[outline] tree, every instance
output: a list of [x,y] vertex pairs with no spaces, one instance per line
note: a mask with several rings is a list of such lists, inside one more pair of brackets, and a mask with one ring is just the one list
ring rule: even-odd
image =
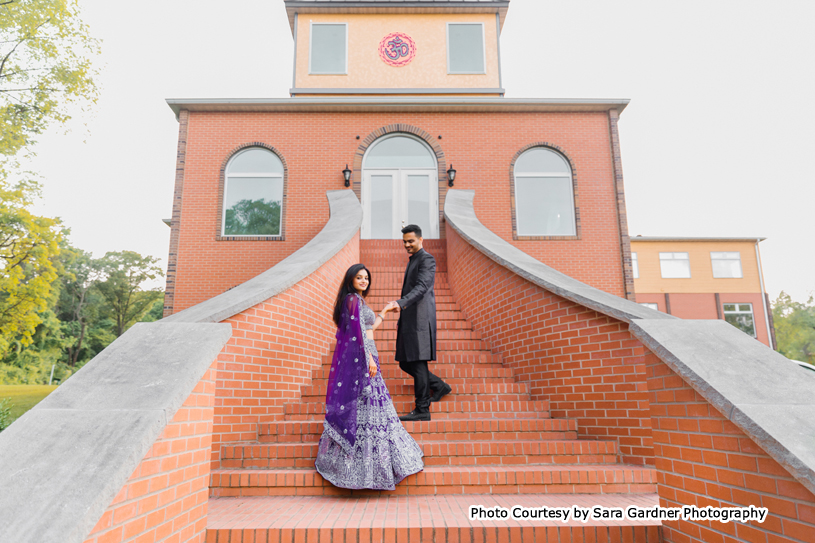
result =
[[39,314],[47,308],[52,289],[51,285],[57,276],[53,260],[59,252],[58,244],[60,234],[56,220],[33,215],[28,209],[36,193],[35,185],[23,183],[13,188],[6,188],[4,175],[0,171],[0,357],[6,352],[13,341],[17,341],[23,346],[29,344],[36,327],[42,320]]
[[794,302],[783,290],[773,304],[772,311],[779,351],[788,358],[815,364],[815,300],[811,296],[806,303]]
[[70,118],[69,109],[74,106],[95,103],[98,95],[90,57],[99,53],[99,42],[90,36],[87,27],[79,18],[79,5],[77,0],[0,0],[0,117],[3,121],[0,136],[0,155],[11,157],[30,145],[36,135],[42,133],[51,122],[63,123]]
[[163,273],[160,267],[156,265],[159,259],[149,256],[143,256],[130,250],[120,252],[109,252],[98,262],[104,279],[97,284],[96,288],[107,302],[106,308],[115,324],[114,332],[117,337],[122,335],[127,328],[140,319],[149,311],[155,301],[164,294],[159,290],[142,290],[141,286],[145,281],[152,280],[158,277],[163,277]]

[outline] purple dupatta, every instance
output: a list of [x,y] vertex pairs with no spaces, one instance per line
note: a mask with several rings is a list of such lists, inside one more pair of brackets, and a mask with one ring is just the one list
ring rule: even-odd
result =
[[344,301],[336,337],[336,345],[328,380],[326,399],[326,416],[325,425],[333,431],[335,440],[347,451],[351,451],[356,441],[357,421],[357,404],[360,393],[365,386],[369,386],[368,362],[366,358],[362,324],[360,318],[362,301],[358,295],[349,294]]

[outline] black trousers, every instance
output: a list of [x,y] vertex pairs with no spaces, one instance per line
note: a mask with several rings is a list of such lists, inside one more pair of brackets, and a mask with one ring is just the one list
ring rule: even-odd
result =
[[444,383],[440,378],[429,372],[427,361],[416,361],[408,362],[402,361],[398,363],[402,370],[410,375],[414,378],[414,386],[416,406],[416,411],[422,413],[429,412],[431,394],[429,389],[438,390],[444,387]]

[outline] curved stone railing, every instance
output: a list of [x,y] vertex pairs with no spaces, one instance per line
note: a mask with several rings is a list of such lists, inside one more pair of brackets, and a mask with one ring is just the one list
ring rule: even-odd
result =
[[[447,194],[444,213],[448,226],[476,250],[504,268],[549,292],[610,317],[628,323],[630,332],[675,374],[786,470],[809,491],[815,492],[815,376],[724,321],[709,321],[677,319],[604,292],[566,276],[527,255],[487,229],[476,217],[473,206],[474,191],[450,190]],[[448,245],[449,267],[454,266]]]
[[163,319],[166,322],[220,322],[285,291],[319,268],[345,247],[358,232],[362,222],[362,209],[355,195],[349,190],[327,191],[330,213],[329,220],[320,232],[303,247],[268,270],[228,291]]
[[207,500],[215,397],[215,362],[234,332],[231,323],[217,324],[291,289],[348,248],[356,236],[362,219],[361,205],[351,191],[327,192],[331,216],[327,224],[313,240],[266,272],[225,293],[155,323],[135,325],[33,409],[0,434],[0,541],[22,543],[107,541],[119,532],[147,536],[152,531],[166,535],[181,533],[203,538],[201,502]]
[[[84,541],[143,461],[145,456],[164,435],[165,430],[182,410],[202,381],[231,334],[229,326],[224,324],[157,323],[135,325],[51,394],[0,434],[0,541],[20,543],[76,543]],[[164,456],[178,461],[169,450]],[[136,503],[122,495],[123,503]],[[207,402],[196,399],[196,403],[205,406]]]

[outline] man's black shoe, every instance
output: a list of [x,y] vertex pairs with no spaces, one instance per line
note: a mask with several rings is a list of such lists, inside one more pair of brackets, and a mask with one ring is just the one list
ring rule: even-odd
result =
[[431,416],[429,412],[418,412],[415,410],[410,413],[411,414],[400,416],[400,421],[431,421]]
[[430,399],[431,403],[440,401],[441,399],[452,391],[452,387],[445,382],[443,388],[435,392]]

